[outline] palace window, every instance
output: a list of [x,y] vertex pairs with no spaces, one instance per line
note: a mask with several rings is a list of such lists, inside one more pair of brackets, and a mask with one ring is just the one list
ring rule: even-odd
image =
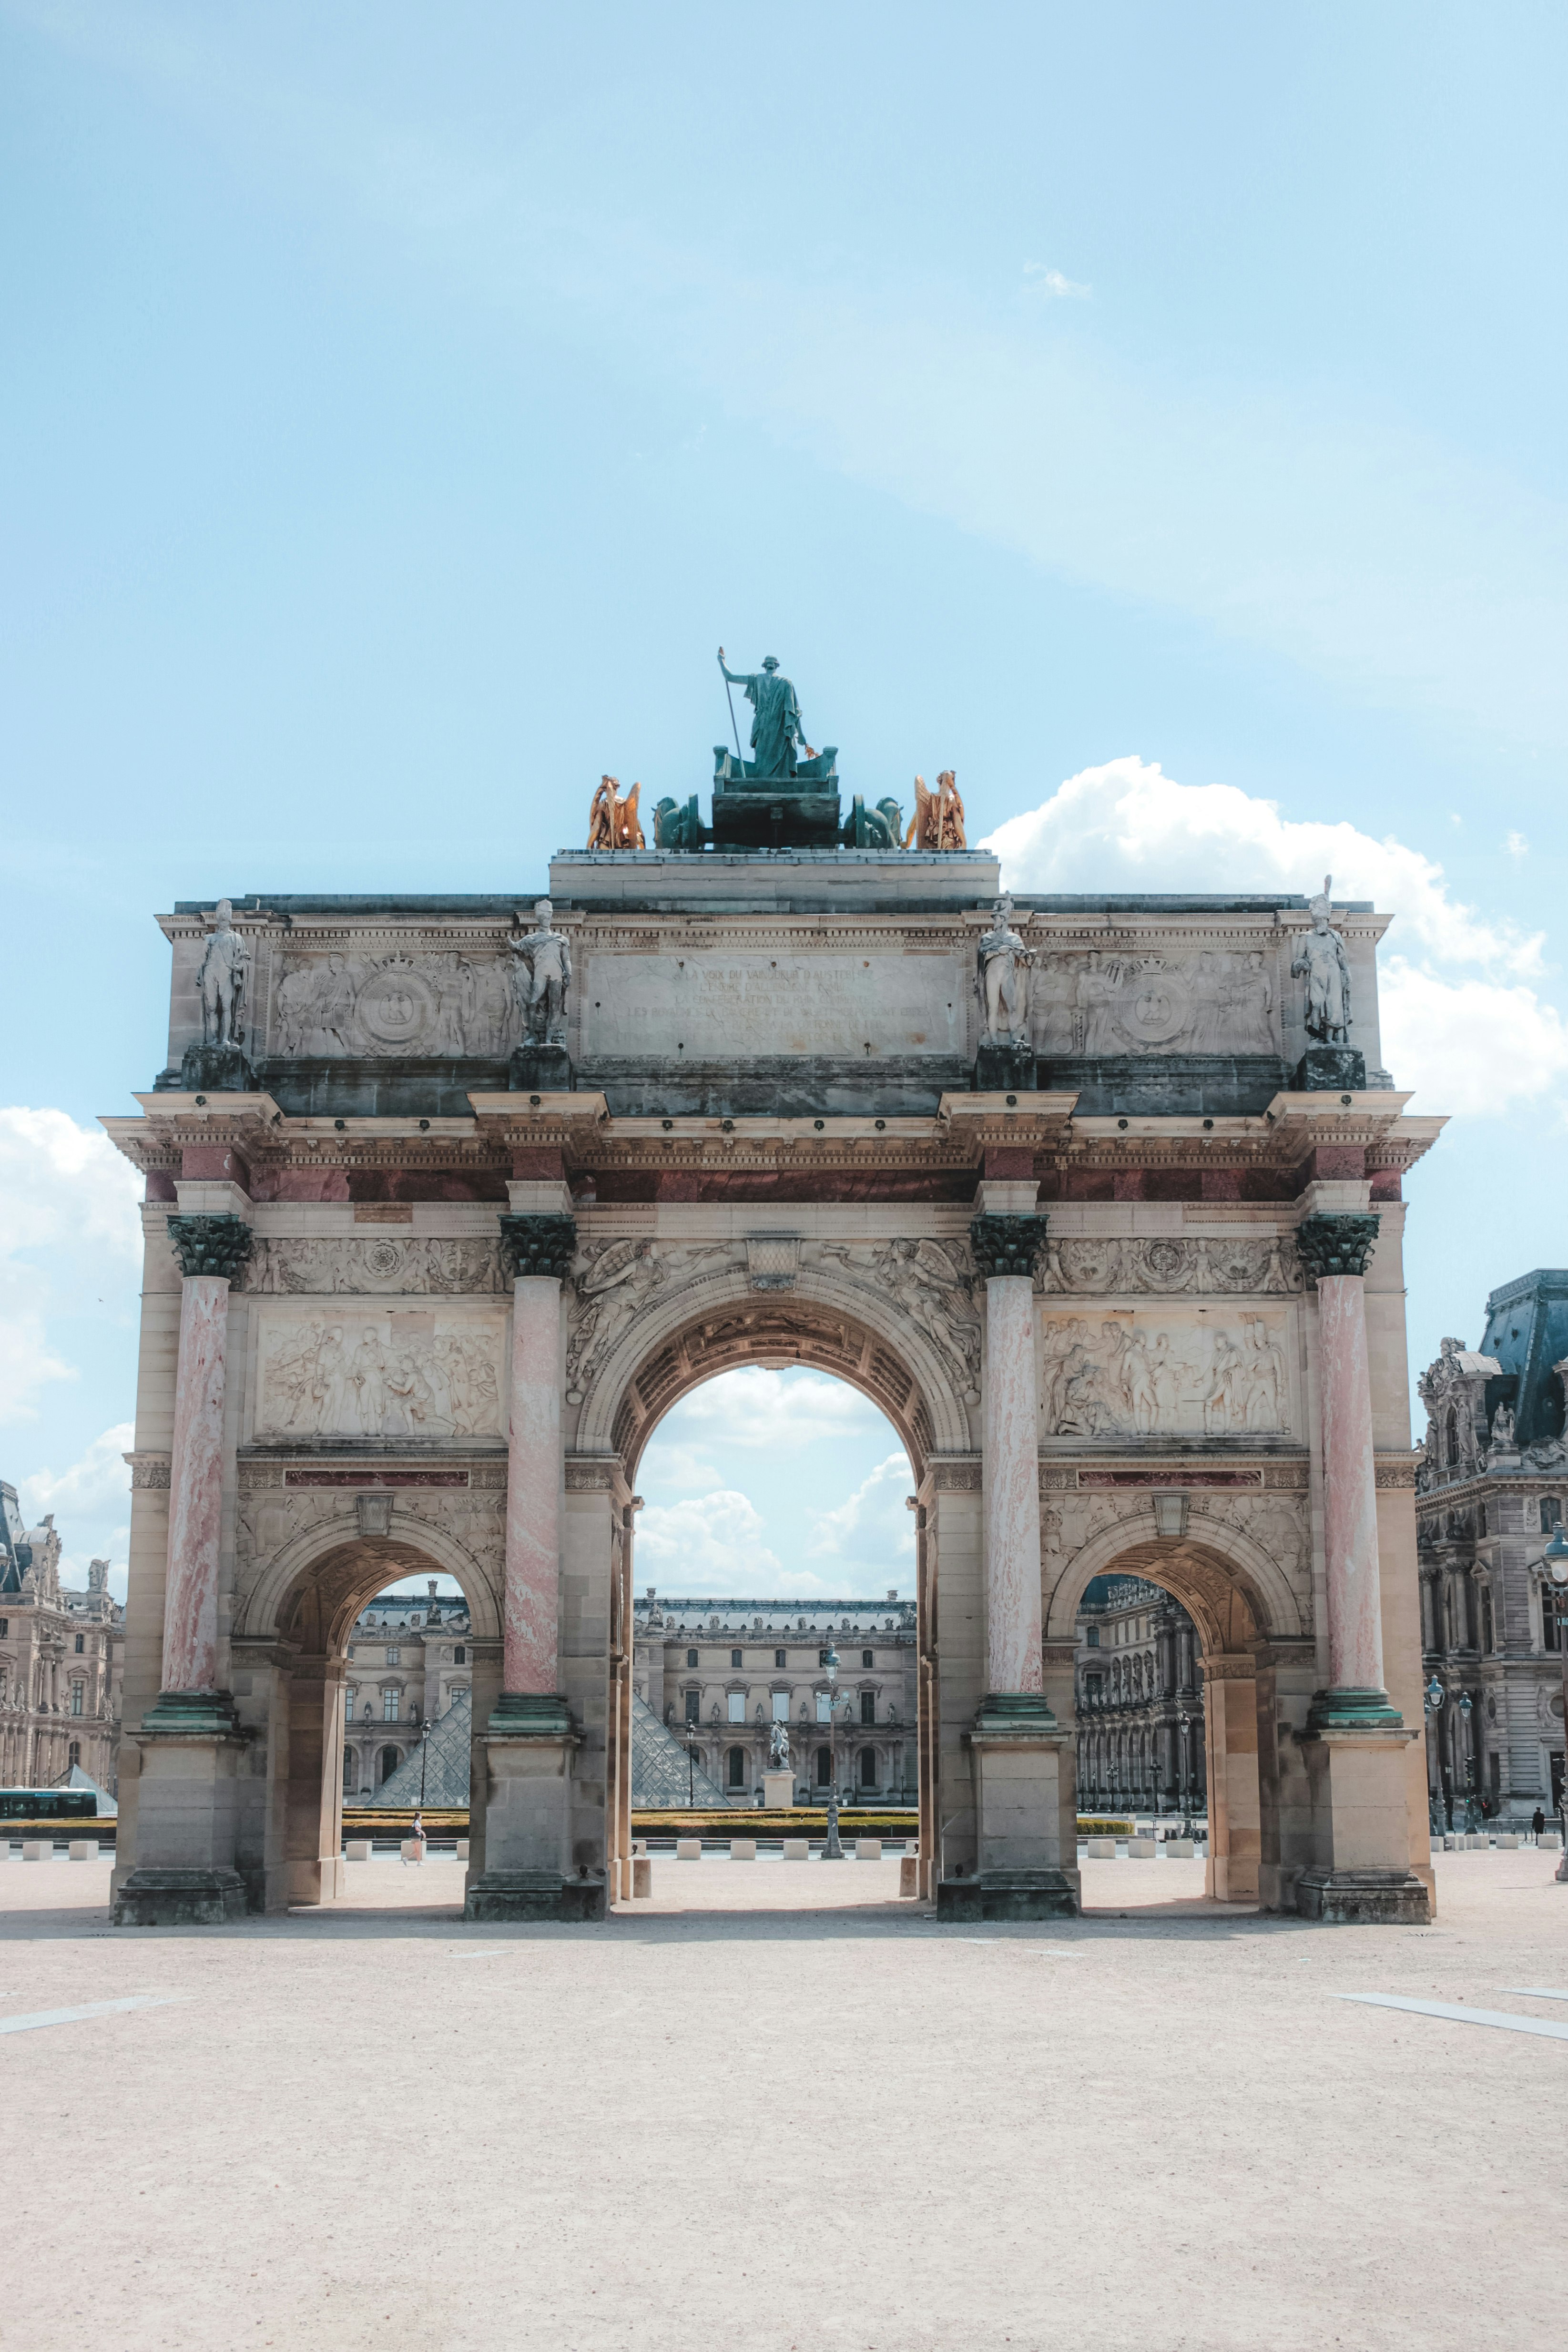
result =
[[8,1638],[8,1618],[0,1617],[0,1638]]
[[816,1786],[824,1788],[830,1787],[832,1779],[832,1757],[830,1748],[820,1747],[816,1750],[815,1766],[815,1779]]
[[1561,1651],[1561,1632],[1559,1620],[1553,1605],[1553,1597],[1550,1588],[1542,1586],[1542,1645],[1545,1650],[1556,1653]]
[[790,1695],[787,1690],[782,1691],[774,1690],[772,1694],[772,1719],[775,1722],[788,1723],[790,1717]]
[[401,1664],[401,1654],[400,1647],[391,1646],[386,1649],[384,1662],[387,1666],[395,1666]]
[[731,1649],[731,1664],[732,1668],[741,1668],[743,1664],[743,1652],[739,1649]]
[[74,1643],[74,1654],[83,1654],[85,1651],[85,1635],[79,1632],[75,1636]]
[[686,1658],[686,1663],[689,1669],[695,1669],[699,1664],[699,1652],[694,1649],[688,1649]]
[[700,1693],[695,1689],[688,1689],[684,1695],[684,1719],[688,1724],[696,1725],[700,1722]]
[[455,1647],[453,1654],[454,1663],[459,1665],[466,1665],[467,1661],[466,1645],[459,1644]]
[[874,1664],[874,1653],[870,1650],[862,1650],[862,1668],[872,1668]]
[[400,1692],[395,1687],[386,1687],[382,1692],[384,1721],[395,1722],[399,1716]]
[[832,1696],[830,1692],[818,1691],[816,1695],[816,1720],[820,1724],[826,1724],[831,1721],[832,1710]]
[[746,1781],[747,1751],[742,1747],[731,1747],[727,1752],[727,1781],[730,1789],[743,1789]]
[[745,1693],[732,1691],[727,1694],[727,1721],[737,1725],[745,1723]]
[[859,1753],[859,1780],[862,1789],[871,1789],[877,1786],[877,1762],[875,1749],[864,1747]]
[[860,1721],[863,1726],[874,1726],[876,1719],[876,1692],[871,1690],[862,1690],[859,1695],[860,1704]]
[[84,1685],[80,1680],[73,1680],[70,1686],[71,1695],[70,1712],[73,1717],[80,1717],[84,1711]]
[[79,1768],[81,1756],[80,1742],[73,1740],[69,1745],[68,1753],[68,1764],[71,1769]]
[[1552,1497],[1542,1497],[1540,1503],[1540,1529],[1542,1534],[1550,1535],[1561,1522],[1562,1509],[1560,1499]]
[[399,1761],[398,1750],[395,1747],[387,1746],[379,1752],[379,1777],[382,1782],[385,1781],[396,1769]]
[[1087,1629],[1086,1637],[1086,1646],[1092,1648],[1097,1648],[1100,1647],[1099,1625],[1091,1625]]
[[1489,1654],[1495,1649],[1493,1602],[1490,1589],[1483,1589],[1481,1599],[1481,1630],[1483,1649]]
[[775,1668],[785,1668],[787,1662],[787,1653],[781,1649],[774,1652],[774,1661]]
[[353,1719],[354,1709],[357,1699],[357,1686],[345,1685],[345,1721],[352,1723]]

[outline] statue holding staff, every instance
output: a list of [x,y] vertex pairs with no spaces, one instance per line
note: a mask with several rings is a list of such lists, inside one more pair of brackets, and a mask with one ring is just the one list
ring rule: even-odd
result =
[[977,948],[976,991],[982,1004],[984,1043],[1027,1047],[1029,1044],[1027,1019],[1027,971],[1037,954],[1011,927],[1013,900],[1005,896],[995,901],[992,927],[981,937]]
[[1314,929],[1302,937],[1300,948],[1290,967],[1292,976],[1306,979],[1305,1028],[1309,1035],[1326,1045],[1348,1046],[1351,1020],[1349,968],[1343,942],[1330,924],[1331,876],[1325,876],[1324,891],[1308,901]]
[[727,686],[740,684],[755,711],[750,735],[755,773],[759,778],[793,777],[796,772],[796,744],[802,745],[806,757],[813,756],[805,740],[805,729],[794,684],[780,675],[777,657],[766,656],[758,674],[731,673],[727,667],[722,646],[717,657]]

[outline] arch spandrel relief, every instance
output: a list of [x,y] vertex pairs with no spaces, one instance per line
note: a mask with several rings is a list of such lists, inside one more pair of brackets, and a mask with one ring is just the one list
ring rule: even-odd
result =
[[1171,1312],[1127,1307],[1107,1300],[1089,1316],[1046,1312],[1041,1318],[1042,1433],[1047,1439],[1281,1437],[1293,1427],[1288,1314],[1278,1309]]
[[280,1496],[243,1514],[237,1552],[232,1639],[267,1640],[284,1631],[303,1603],[314,1613],[330,1641],[344,1641],[364,1600],[392,1581],[434,1572],[451,1575],[465,1593],[474,1638],[496,1638],[500,1629],[500,1594],[504,1566],[504,1495],[479,1490],[463,1497],[398,1496],[390,1515],[387,1536],[368,1542],[358,1535],[353,1497],[321,1493]]
[[326,1314],[264,1305],[258,1309],[252,1434],[260,1441],[367,1439],[420,1441],[502,1437],[505,1433],[506,1320],[504,1309],[402,1308],[357,1303]]

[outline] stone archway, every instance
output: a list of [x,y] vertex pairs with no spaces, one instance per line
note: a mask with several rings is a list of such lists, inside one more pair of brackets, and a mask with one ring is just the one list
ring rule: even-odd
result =
[[[956,1454],[970,1465],[970,1403],[961,1386],[963,1368],[891,1305],[828,1270],[802,1268],[789,1290],[760,1290],[733,1272],[684,1285],[639,1318],[605,1358],[579,1412],[575,1449],[567,1455],[565,1562],[606,1589],[609,1656],[605,1719],[606,1837],[611,1886],[630,1889],[631,1638],[636,1473],[657,1427],[685,1395],[725,1371],[749,1366],[812,1368],[858,1388],[887,1417],[910,1459],[917,1489],[930,1483],[933,1464]],[[934,1542],[928,1545],[922,1507],[916,1579],[918,1672],[916,1739],[922,1867],[929,1881],[933,1847],[932,1777],[924,1761],[933,1754],[934,1673],[925,1670],[931,1654]]]
[[[1218,1521],[1203,1523],[1203,1533],[1162,1533],[1152,1498],[1097,1535],[1048,1577],[1044,1607],[1048,1655],[1066,1664],[1074,1653],[1078,1607],[1086,1587],[1098,1576],[1119,1574],[1153,1583],[1171,1594],[1189,1615],[1198,1633],[1210,1832],[1205,1892],[1215,1900],[1257,1901],[1266,1909],[1283,1908],[1296,1875],[1283,1826],[1296,1766],[1281,1732],[1290,1710],[1280,1699],[1300,1685],[1302,1714],[1313,1682],[1312,1646],[1289,1576],[1280,1562],[1247,1532]],[[1077,1720],[1076,1678],[1069,1674],[1062,1688]],[[1185,1508],[1171,1515],[1191,1527]]]
[[[267,1562],[254,1583],[233,1636],[237,1707],[266,1769],[242,1785],[236,1864],[250,1889],[252,1907],[270,1911],[331,1901],[343,1893],[342,1832],[345,1661],[354,1625],[366,1602],[391,1580],[446,1572],[460,1584],[468,1610],[469,1682],[480,1707],[499,1685],[499,1612],[489,1580],[453,1538],[394,1508],[384,1536],[346,1536],[341,1525],[307,1531]],[[385,1737],[373,1718],[366,1752],[378,1759]],[[482,1807],[474,1817],[482,1867]]]

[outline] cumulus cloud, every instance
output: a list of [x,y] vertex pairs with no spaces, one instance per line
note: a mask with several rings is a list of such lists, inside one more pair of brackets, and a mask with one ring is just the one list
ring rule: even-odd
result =
[[675,1408],[661,1426],[660,1436],[709,1447],[720,1437],[738,1444],[778,1451],[801,1446],[818,1440],[887,1433],[888,1423],[868,1399],[847,1383],[813,1371],[748,1367],[722,1374],[692,1392]]
[[1543,968],[1542,934],[1522,934],[1510,919],[1489,919],[1452,895],[1442,865],[1390,835],[1378,841],[1349,822],[1287,819],[1275,803],[1227,784],[1186,785],[1164,774],[1160,765],[1130,755],[1079,772],[1037,808],[1004,822],[981,845],[997,851],[1008,887],[1042,891],[1093,890],[1121,887],[1200,891],[1315,890],[1331,872],[1336,898],[1365,898],[1397,916],[1402,940],[1417,943],[1436,957],[1534,978]]
[[93,1441],[79,1459],[59,1473],[45,1468],[17,1478],[18,1501],[26,1522],[31,1528],[51,1514],[63,1544],[60,1573],[63,1583],[79,1590],[87,1585],[89,1561],[104,1557],[110,1561],[110,1589],[120,1600],[124,1598],[128,1547],[131,1474],[122,1455],[133,1444],[133,1424],[126,1423],[111,1426]]
[[1378,840],[1349,821],[1291,820],[1274,803],[1226,784],[1185,785],[1134,755],[1081,771],[1036,808],[1002,823],[983,845],[997,851],[1008,887],[1042,891],[1132,889],[1226,891],[1314,890],[1331,871],[1335,897],[1367,898],[1396,919],[1380,964],[1381,1056],[1400,1087],[1416,1092],[1425,1105],[1471,1115],[1500,1114],[1559,1090],[1568,1072],[1568,1024],[1537,984],[1547,975],[1544,934],[1522,932],[1508,917],[1490,917],[1455,895],[1441,863],[1390,835]]
[[138,1207],[142,1180],[100,1129],[82,1128],[59,1109],[0,1107],[0,1322],[7,1337],[0,1356],[0,1422],[34,1420],[39,1389],[75,1375],[48,1334],[51,1317],[100,1311],[129,1312],[142,1244]]
[[913,1553],[913,1522],[905,1502],[913,1484],[910,1464],[901,1448],[884,1458],[840,1504],[812,1515],[812,1530],[807,1546],[809,1556],[889,1566],[906,1559]]
[[666,1506],[648,1504],[638,1516],[636,1538],[637,1571],[658,1570],[658,1580],[688,1592],[729,1595],[773,1590],[781,1571],[778,1559],[763,1539],[765,1524],[748,1496],[734,1489],[721,1489]]
[[1530,845],[1526,837],[1516,830],[1509,830],[1505,839],[1505,845],[1508,855],[1516,859],[1522,860],[1530,855]]

